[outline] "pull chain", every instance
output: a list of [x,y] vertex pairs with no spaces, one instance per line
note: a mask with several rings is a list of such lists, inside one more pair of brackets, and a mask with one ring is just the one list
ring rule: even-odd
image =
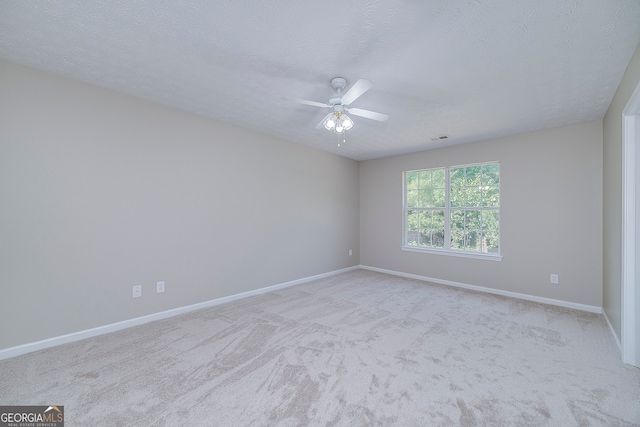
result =
[[[345,130],[342,134],[342,138],[343,138],[342,144],[346,144],[346,132]],[[338,141],[338,147],[341,147],[341,143],[342,142]]]

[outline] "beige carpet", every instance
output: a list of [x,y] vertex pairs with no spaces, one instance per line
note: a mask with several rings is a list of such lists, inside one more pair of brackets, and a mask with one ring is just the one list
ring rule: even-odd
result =
[[102,336],[9,359],[0,362],[0,404],[64,404],[66,426],[453,426],[640,426],[640,370],[622,364],[616,346],[602,316],[359,270]]

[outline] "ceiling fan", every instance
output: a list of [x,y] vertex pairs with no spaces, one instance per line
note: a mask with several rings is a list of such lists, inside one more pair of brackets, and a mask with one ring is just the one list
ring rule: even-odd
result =
[[333,111],[325,116],[316,127],[318,129],[323,127],[326,129],[335,133],[341,134],[349,130],[353,127],[353,120],[345,113],[379,121],[383,121],[387,120],[389,116],[385,114],[357,108],[351,108],[350,105],[368,90],[372,87],[372,83],[366,79],[360,79],[354,83],[350,89],[343,95],[342,93],[347,83],[346,79],[341,77],[336,77],[331,80],[331,85],[337,95],[329,99],[327,103],[318,102],[293,98],[283,98],[286,100],[308,105],[325,108],[331,108]]

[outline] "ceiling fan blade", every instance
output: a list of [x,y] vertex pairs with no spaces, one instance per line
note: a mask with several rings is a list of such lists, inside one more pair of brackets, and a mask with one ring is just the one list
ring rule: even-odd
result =
[[302,104],[319,107],[330,107],[330,105],[326,103],[322,103],[313,101],[299,99],[295,98],[285,97],[282,99],[289,101],[296,102]]
[[372,87],[372,83],[366,79],[360,79],[342,96],[341,100],[342,104],[347,105],[351,104],[354,101]]
[[389,117],[388,115],[381,113],[371,111],[357,108],[350,108],[346,110],[351,114],[362,117],[379,121],[386,121]]
[[316,127],[314,128],[319,129],[324,128],[323,124],[326,119],[330,116],[334,114],[333,112],[328,114],[316,125]]

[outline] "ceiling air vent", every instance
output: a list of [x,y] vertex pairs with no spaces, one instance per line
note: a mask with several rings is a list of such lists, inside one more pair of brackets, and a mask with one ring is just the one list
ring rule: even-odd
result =
[[450,137],[447,135],[440,135],[442,136],[435,137],[430,139],[430,140],[435,142],[436,141],[449,139]]

